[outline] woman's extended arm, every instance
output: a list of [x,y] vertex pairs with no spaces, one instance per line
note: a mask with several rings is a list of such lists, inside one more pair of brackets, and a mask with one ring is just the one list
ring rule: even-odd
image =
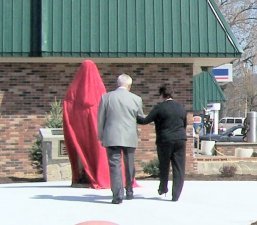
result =
[[138,114],[137,119],[137,123],[140,124],[146,124],[150,123],[154,121],[157,115],[157,107],[154,107],[150,113],[145,117],[139,116]]

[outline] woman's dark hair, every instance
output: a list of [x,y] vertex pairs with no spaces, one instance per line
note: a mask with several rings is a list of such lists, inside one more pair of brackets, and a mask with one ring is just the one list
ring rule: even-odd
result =
[[173,98],[173,89],[168,85],[162,85],[159,89],[159,94],[164,98]]

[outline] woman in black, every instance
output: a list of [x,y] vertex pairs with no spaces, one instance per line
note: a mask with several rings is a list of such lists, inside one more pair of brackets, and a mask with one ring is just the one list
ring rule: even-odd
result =
[[144,118],[142,117],[137,117],[137,122],[140,124],[147,124],[153,122],[155,123],[156,137],[157,152],[159,161],[160,178],[160,183],[158,191],[159,195],[166,194],[168,191],[168,185],[170,166],[170,161],[171,163],[173,176],[172,195],[172,201],[177,201],[181,193],[183,186],[184,182],[185,168],[186,146],[186,131],[187,121],[186,112],[183,106],[179,103],[173,100],[172,95],[172,89],[168,88],[168,86],[163,86],[159,89],[159,93],[162,97],[164,101],[153,108],[149,114],[149,115]]

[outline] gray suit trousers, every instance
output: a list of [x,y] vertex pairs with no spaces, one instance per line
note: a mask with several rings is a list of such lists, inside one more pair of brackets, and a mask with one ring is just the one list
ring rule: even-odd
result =
[[125,170],[125,175],[126,181],[125,179],[126,185],[125,183],[126,194],[133,194],[133,182],[135,177],[135,173],[134,158],[135,148],[118,146],[110,146],[112,147],[107,147],[107,153],[109,165],[110,175],[111,184],[111,188],[113,195],[113,199],[123,199],[124,195],[124,189],[122,175],[121,159],[123,154],[123,159]]

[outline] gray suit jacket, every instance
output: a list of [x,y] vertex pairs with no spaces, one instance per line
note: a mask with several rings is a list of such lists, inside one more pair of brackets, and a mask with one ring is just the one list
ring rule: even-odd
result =
[[136,121],[137,115],[143,116],[142,103],[142,98],[134,94],[123,88],[119,88],[114,91],[109,92],[103,95],[99,106],[98,113],[98,135],[104,147],[113,146],[137,147],[138,141],[137,129],[137,125]]

